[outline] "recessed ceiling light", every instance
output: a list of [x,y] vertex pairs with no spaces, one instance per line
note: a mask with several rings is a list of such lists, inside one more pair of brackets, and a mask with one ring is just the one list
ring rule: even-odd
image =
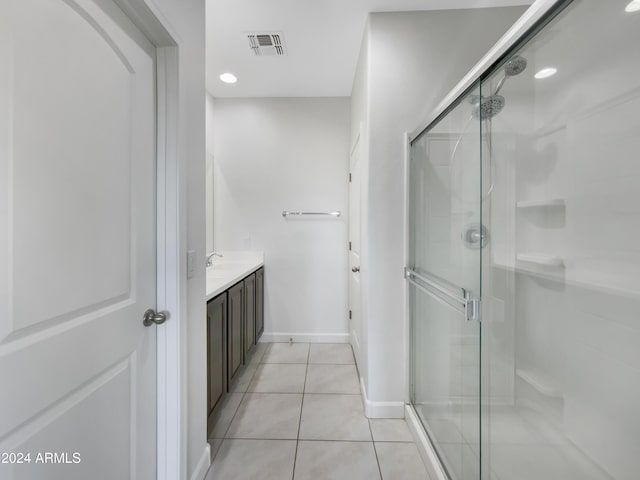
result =
[[553,67],[546,67],[548,68],[544,68],[537,72],[534,76],[537,79],[543,79],[549,77],[553,75],[557,72],[557,69]]
[[224,73],[219,76],[220,80],[226,83],[232,84],[237,82],[237,77],[231,73]]
[[625,12],[633,12],[640,11],[640,0],[632,0],[625,8]]

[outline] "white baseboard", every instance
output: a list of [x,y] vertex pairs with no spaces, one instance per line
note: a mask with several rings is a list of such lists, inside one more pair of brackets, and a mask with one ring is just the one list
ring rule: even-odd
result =
[[259,343],[289,342],[291,338],[296,343],[349,343],[349,333],[298,333],[264,332],[259,341]]
[[362,377],[360,377],[361,394],[363,402],[366,418],[404,418],[405,414],[405,406],[404,402],[375,402],[368,399],[366,389]]
[[405,419],[413,436],[422,459],[428,472],[429,476],[432,480],[448,480],[448,478],[424,430],[412,406],[406,404],[405,409]]
[[206,446],[203,453],[190,478],[192,480],[204,480],[210,466],[211,462],[211,453],[210,446],[208,442],[206,442]]

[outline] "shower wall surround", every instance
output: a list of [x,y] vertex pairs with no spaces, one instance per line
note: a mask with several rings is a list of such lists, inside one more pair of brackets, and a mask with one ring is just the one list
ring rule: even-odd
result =
[[404,416],[407,390],[406,334],[404,327],[404,291],[401,277],[405,262],[403,230],[404,226],[404,172],[402,167],[406,151],[403,135],[434,108],[447,91],[522,14],[525,7],[509,7],[441,10],[416,12],[370,13],[364,36],[351,97],[351,146],[361,133],[360,148],[362,207],[362,315],[364,326],[363,355],[359,370],[367,402],[368,413],[374,416]]

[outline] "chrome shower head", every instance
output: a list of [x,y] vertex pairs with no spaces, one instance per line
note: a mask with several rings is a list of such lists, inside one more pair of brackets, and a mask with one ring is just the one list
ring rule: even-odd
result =
[[490,119],[501,112],[505,105],[505,98],[500,95],[493,95],[488,97],[482,97],[476,104],[472,113],[473,118],[485,120]]
[[526,69],[527,65],[527,60],[523,57],[519,55],[516,55],[507,62],[504,67],[504,71],[506,76],[513,76],[518,75]]
[[483,97],[476,95],[471,95],[468,100],[474,107],[472,114],[472,118],[486,120],[492,118],[501,112],[505,105],[505,98],[498,94],[506,82],[507,78],[518,75],[526,69],[527,65],[527,59],[517,54],[507,61],[504,66],[504,75],[498,83],[495,90],[491,96]]
[[527,65],[527,61],[523,56],[516,55],[506,62],[503,69],[504,71],[504,76],[500,80],[495,88],[494,95],[497,95],[503,87],[507,79],[507,78],[518,75],[526,69]]

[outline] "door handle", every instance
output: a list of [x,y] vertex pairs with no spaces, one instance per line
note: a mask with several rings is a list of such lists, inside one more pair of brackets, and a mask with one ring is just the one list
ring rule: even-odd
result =
[[156,313],[153,309],[149,309],[144,312],[143,318],[143,322],[144,326],[148,327],[154,324],[159,325],[163,324],[169,317],[169,312],[163,311]]
[[360,268],[358,267],[354,267],[356,266],[352,267],[351,271],[355,273],[356,273],[360,271]]

